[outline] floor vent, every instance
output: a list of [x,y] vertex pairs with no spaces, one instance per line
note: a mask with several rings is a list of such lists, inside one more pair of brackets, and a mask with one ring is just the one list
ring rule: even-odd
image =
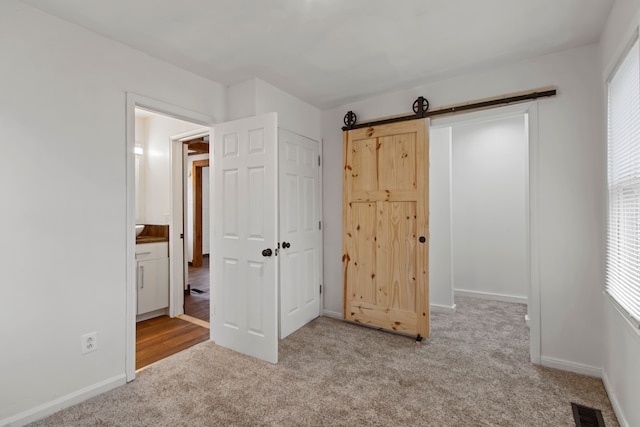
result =
[[192,294],[202,294],[206,292],[196,288],[191,288],[191,290],[190,290]]
[[602,416],[602,412],[596,409],[580,405],[572,402],[572,407],[574,419],[577,427],[606,427]]

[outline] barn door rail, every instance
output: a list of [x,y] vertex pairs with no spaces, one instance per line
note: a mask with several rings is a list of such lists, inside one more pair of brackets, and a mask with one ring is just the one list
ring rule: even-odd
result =
[[477,100],[441,107],[428,112],[429,102],[426,98],[421,96],[416,99],[413,104],[413,114],[392,117],[371,121],[361,123],[357,123],[357,115],[352,111],[347,112],[343,121],[345,125],[341,128],[344,131],[393,123],[444,115],[457,114],[457,113],[474,111],[520,103],[547,97],[552,97],[557,95],[557,87],[552,86],[542,88]]

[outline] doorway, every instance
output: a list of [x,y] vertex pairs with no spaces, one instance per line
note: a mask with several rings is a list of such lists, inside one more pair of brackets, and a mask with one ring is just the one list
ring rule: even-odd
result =
[[[251,221],[242,222],[247,225],[248,241],[255,243],[260,227],[272,223],[256,209],[262,201],[268,201],[272,206],[264,206],[273,220],[278,218],[277,193],[277,155],[278,133],[276,113],[270,113],[232,122],[217,124],[215,134],[220,136],[218,142],[224,144],[224,150],[218,147],[216,174],[224,173],[225,179],[217,175],[211,182],[217,185],[211,189],[211,198],[226,202],[213,204],[216,210],[210,217],[216,219],[215,226],[220,227],[232,234],[235,230],[228,228],[239,224],[234,220],[239,216],[231,214],[232,208]],[[202,115],[132,94],[127,94],[127,315],[126,373],[128,382],[135,379],[135,305],[136,301],[135,238],[135,186],[134,182],[135,170],[134,154],[135,138],[134,111],[136,107],[152,110],[173,117],[201,124],[210,124],[214,121]],[[269,341],[277,351],[278,325],[277,315],[279,308],[278,292],[274,281],[269,292],[258,292],[246,293],[252,301],[245,301],[246,306],[238,306],[248,315],[249,327],[248,336],[260,337],[255,323],[262,321],[264,317],[256,315],[256,305],[271,311],[269,318]],[[263,167],[252,160],[245,170],[249,175],[251,186],[250,191],[233,191],[233,172],[225,168],[224,161],[231,160],[241,147],[244,143],[242,153],[251,156],[254,160],[268,150],[268,161]],[[171,186],[171,214],[167,217],[171,226],[170,239],[175,243],[170,246],[170,253],[184,253],[175,242],[184,241],[183,223],[177,219],[180,213],[184,216],[181,194],[185,193],[185,180],[174,179]],[[303,205],[309,219],[307,223],[317,227],[318,237],[317,241],[318,267],[320,286],[316,283],[308,288],[321,293],[321,222],[320,176],[321,155],[317,155],[316,198],[310,198]],[[249,281],[241,277],[243,285],[258,286],[258,291],[264,291],[258,282],[267,275],[257,271],[258,264],[279,250],[277,233],[262,240],[272,243],[265,248],[261,243],[260,251],[243,251],[239,256],[259,257],[247,265],[250,270]],[[223,289],[229,281],[216,277],[212,291],[222,293],[213,301],[221,301],[219,308],[231,307],[225,302],[234,295],[237,288]],[[181,314],[184,289],[174,286],[170,295],[170,316],[177,316]],[[185,150],[184,144],[173,143],[172,148],[172,169],[184,168]],[[216,246],[212,238],[212,252],[226,261],[220,265],[232,268],[234,263],[224,254],[229,245]],[[214,337],[214,330],[220,332],[225,323],[212,323],[211,337],[219,345],[243,352],[231,343],[225,343],[221,336]],[[178,267],[178,254],[171,261],[171,280],[184,280],[184,265]],[[182,142],[186,139],[196,137],[199,132],[195,130],[173,137],[174,141]],[[238,140],[234,134],[225,132],[236,126],[243,127],[243,136]],[[276,221],[272,226],[264,228],[265,233],[277,232],[278,226]],[[304,163],[316,164],[312,156],[304,155]],[[211,307],[212,313],[224,315],[223,310]],[[264,120],[269,123],[264,129],[256,124]],[[320,298],[316,298],[317,314],[321,308]],[[203,135],[209,134],[210,128],[199,131]],[[237,317],[239,312],[231,310],[227,313]],[[318,148],[317,153],[321,152],[321,141],[316,141]],[[265,172],[266,180],[260,179],[261,171]],[[269,262],[278,272],[277,262]],[[227,269],[223,278],[227,279],[231,271]],[[278,274],[267,274],[275,279]],[[185,264],[187,258],[183,256],[181,260]],[[290,248],[298,247],[292,242]]]
[[[134,336],[127,346],[127,380],[135,378],[135,370],[208,339],[210,334],[208,328],[181,318],[183,312],[185,267],[183,197],[184,193],[183,174],[185,159],[188,154],[188,146],[181,141],[188,136],[210,131],[192,120],[205,121],[195,115],[189,118],[177,109],[166,108],[153,101],[128,94],[127,127],[127,146],[135,155],[127,157],[129,175],[128,182],[128,223],[140,224],[141,234],[133,234],[128,245],[128,312],[127,333]],[[153,294],[153,305],[145,304],[146,294]],[[129,270],[131,263],[133,268],[133,282]],[[132,180],[134,191],[131,195]]]
[[187,214],[185,223],[186,229],[186,240],[185,244],[188,261],[188,267],[185,271],[184,314],[208,324],[210,320],[210,222],[210,179],[209,136],[185,141],[188,148],[188,161],[186,171],[187,190],[185,200]]
[[470,296],[526,304],[528,313],[526,319],[530,329],[530,355],[532,363],[540,363],[539,270],[537,228],[538,138],[537,133],[537,104],[533,102],[434,120],[431,129],[431,223],[433,229],[431,252],[433,257],[430,269],[432,303],[446,310],[455,310],[454,296]]

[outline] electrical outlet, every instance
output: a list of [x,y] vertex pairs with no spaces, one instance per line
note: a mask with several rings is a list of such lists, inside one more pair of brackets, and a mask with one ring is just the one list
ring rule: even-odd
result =
[[98,345],[97,332],[95,331],[82,335],[81,340],[82,355],[88,353],[98,350]]

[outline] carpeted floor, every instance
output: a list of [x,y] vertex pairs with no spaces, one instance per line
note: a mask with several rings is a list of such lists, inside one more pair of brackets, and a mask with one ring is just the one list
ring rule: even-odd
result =
[[203,343],[153,365],[140,373],[134,382],[60,412],[32,425],[39,426],[236,426],[266,425],[281,426],[315,425],[446,426],[574,426],[570,401],[601,409],[608,427],[618,426],[601,380],[533,365],[528,362],[528,331],[524,324],[524,305],[457,297],[458,310],[455,314],[432,313],[431,340],[419,344],[409,338],[362,327],[327,318],[318,318],[280,343],[280,364],[270,365],[216,346],[210,342]]

